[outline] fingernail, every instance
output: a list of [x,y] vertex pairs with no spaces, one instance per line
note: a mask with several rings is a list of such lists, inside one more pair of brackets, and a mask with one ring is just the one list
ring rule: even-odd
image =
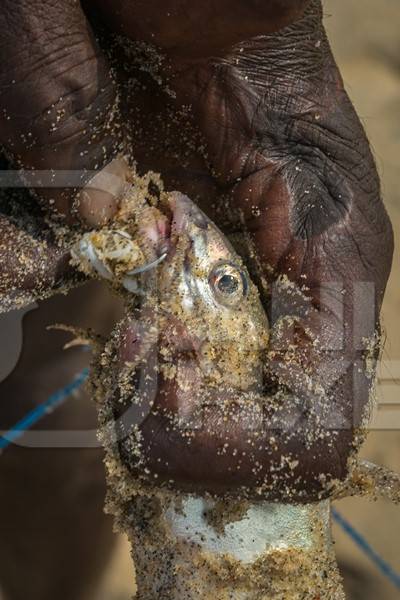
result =
[[116,158],[94,176],[79,193],[75,202],[75,206],[79,216],[86,225],[94,228],[103,226],[109,222],[117,213],[120,201],[128,185],[127,181],[130,171],[129,165],[124,158]]

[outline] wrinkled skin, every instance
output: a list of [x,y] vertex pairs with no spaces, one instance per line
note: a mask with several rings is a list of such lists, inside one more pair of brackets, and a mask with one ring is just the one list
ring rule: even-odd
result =
[[[4,36],[1,47],[0,110],[7,117],[0,122],[0,141],[11,159],[28,168],[96,169],[104,165],[121,149],[128,146],[142,172],[151,169],[161,172],[167,188],[181,190],[197,202],[227,234],[247,229],[264,269],[252,272],[256,284],[263,275],[272,287],[278,276],[285,275],[298,286],[307,285],[306,295],[314,309],[302,315],[295,331],[283,331],[283,337],[294,341],[297,369],[285,361],[286,344],[272,335],[269,376],[283,380],[291,394],[282,409],[282,422],[291,410],[293,393],[318,414],[318,395],[312,394],[300,375],[306,369],[311,380],[335,391],[331,413],[323,415],[329,428],[333,417],[341,415],[334,437],[322,438],[305,448],[308,413],[305,409],[293,424],[292,436],[275,434],[274,452],[261,453],[262,471],[254,477],[252,461],[244,462],[238,477],[225,460],[215,460],[215,448],[207,435],[200,436],[189,469],[182,436],[167,436],[161,429],[155,452],[169,458],[169,471],[159,473],[191,488],[223,490],[240,486],[276,483],[269,494],[280,498],[289,486],[292,499],[313,500],[324,490],[324,479],[345,478],[354,441],[353,425],[357,426],[367,402],[370,383],[363,363],[362,338],[371,336],[376,327],[392,257],[392,231],[381,200],[376,168],[361,125],[349,101],[323,31],[319,0],[276,0],[268,2],[219,2],[217,14],[214,3],[168,0],[161,10],[157,2],[96,0],[86,2],[87,17],[133,39],[156,43],[167,56],[161,68],[177,98],[168,97],[144,72],[134,72],[146,84],[131,96],[121,93],[122,127],[116,137],[114,107],[116,91],[107,63],[77,2],[4,0],[0,23]],[[72,190],[40,191],[43,209],[59,210],[69,222],[78,221],[84,228],[113,217],[116,203],[112,197],[87,197],[74,207]],[[264,299],[272,326],[281,316],[294,313],[293,298],[278,289],[271,302],[271,291]],[[26,283],[32,290],[55,284],[65,256],[54,258],[54,251],[42,259],[42,272],[57,274],[37,283],[34,271]],[[282,469],[281,485],[270,479],[270,467],[289,455],[297,467]],[[184,142],[199,130],[208,156]],[[373,296],[354,292],[357,281],[371,283]],[[12,247],[2,247],[2,269],[9,269]],[[314,338],[319,337],[329,350],[315,352]],[[51,131],[57,111],[63,111],[59,127]],[[115,71],[123,92],[126,72]],[[11,226],[4,219],[0,224],[3,232]],[[240,208],[246,226],[235,216]],[[118,63],[118,48],[110,59]],[[192,105],[190,116],[182,107]],[[192,42],[201,30],[201,41]],[[356,323],[364,323],[361,333]]]

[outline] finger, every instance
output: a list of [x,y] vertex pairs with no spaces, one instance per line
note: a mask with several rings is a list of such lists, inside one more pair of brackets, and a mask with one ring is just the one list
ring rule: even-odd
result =
[[[212,55],[243,40],[259,35],[276,31],[300,17],[310,0],[221,0],[217,2],[210,0],[204,0],[194,3],[190,0],[167,0],[160,5],[159,0],[137,0],[134,4],[128,0],[89,0],[89,3],[101,9],[107,21],[113,28],[139,40],[144,40],[157,45],[175,55],[207,56]],[[200,29],[204,34],[198,35]]]
[[69,263],[69,253],[67,249],[57,246],[51,234],[41,222],[36,236],[29,225],[26,230],[4,216],[0,216],[0,313],[27,305],[37,298],[47,296],[51,290],[59,289],[72,277],[73,273]]
[[[57,1],[45,0],[3,0],[0,16],[0,26],[2,33],[0,83],[0,141],[15,164],[24,168],[44,171],[43,179],[45,188],[37,190],[40,196],[56,206],[64,215],[70,213],[76,188],[80,187],[115,156],[120,146],[119,131],[113,119],[116,94],[109,70],[78,2],[74,0]],[[106,209],[102,208],[102,213],[113,212],[112,201]],[[87,204],[93,205],[92,195]],[[81,203],[85,206],[85,199],[81,197]],[[75,173],[71,177],[65,171]],[[49,171],[52,180],[49,185]],[[36,184],[41,179],[38,174]],[[100,203],[104,206],[104,197]]]
[[74,201],[73,207],[78,215],[88,227],[98,227],[103,225],[110,221],[116,214],[120,200],[124,197],[125,192],[129,186],[128,179],[131,173],[128,165],[124,158],[120,157],[114,159],[110,162],[90,179],[86,185],[78,192]]

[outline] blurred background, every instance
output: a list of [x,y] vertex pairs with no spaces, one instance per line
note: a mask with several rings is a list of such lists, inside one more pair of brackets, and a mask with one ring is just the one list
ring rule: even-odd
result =
[[[325,18],[329,36],[347,88],[368,133],[382,179],[385,202],[394,226],[397,241],[400,236],[400,0],[325,0]],[[380,366],[378,390],[379,408],[375,413],[373,430],[363,450],[363,456],[400,472],[400,431],[393,429],[394,418],[400,418],[400,263],[397,250],[383,312],[383,327],[387,338]],[[66,469],[76,470],[76,461],[65,462],[62,452],[44,451],[37,455],[35,466],[38,479],[36,485],[40,499],[30,498],[28,504],[21,502],[21,508],[12,507],[19,523],[30,510],[29,520],[32,524],[32,510],[37,523],[27,534],[27,548],[32,552],[29,538],[35,539],[35,559],[48,561],[52,552],[40,545],[44,540],[39,535],[45,521],[65,537],[65,553],[75,543],[71,530],[87,522],[81,494],[75,504],[80,504],[68,523],[64,523],[62,502],[58,513],[56,499],[68,497],[70,489],[64,489],[60,464]],[[134,576],[127,543],[121,536],[112,551],[111,521],[94,521],[88,525],[88,544],[77,557],[75,574],[79,577],[79,563],[93,555],[94,569],[104,560],[104,576],[100,589],[90,593],[87,600],[130,600],[134,589]],[[400,509],[382,501],[373,503],[358,498],[338,502],[336,507],[345,518],[358,529],[379,554],[400,574]],[[337,554],[343,571],[349,600],[393,600],[400,597],[399,591],[376,568],[336,523],[334,529]],[[0,495],[0,571],[18,570],[22,560],[33,563],[29,580],[34,587],[36,563],[26,557],[24,546],[14,540],[12,534],[14,525],[5,515],[10,514],[3,489]],[[0,463],[0,479],[6,476],[10,486],[23,486],[31,465],[26,453],[23,461],[20,452],[5,453]],[[99,314],[102,303],[98,295],[95,310],[89,296],[87,302],[80,292],[74,291],[81,308],[95,322],[103,318],[105,332],[114,315]],[[90,543],[90,531],[103,529],[102,543],[110,547],[111,561],[104,557],[95,558],[96,550]],[[91,462],[101,469],[99,457],[86,451],[77,480],[86,482],[93,469]],[[84,423],[75,424],[74,417],[78,397],[54,419],[70,419],[70,429],[84,427]],[[40,372],[36,383],[26,372],[25,381],[42,397],[48,397],[42,383],[46,379]],[[27,318],[27,327],[32,327],[31,336],[35,343],[30,356],[26,349],[26,364],[32,365],[40,329]],[[56,492],[44,505],[42,481],[44,485],[50,481]],[[71,354],[71,373],[76,372],[81,359],[79,354]],[[45,600],[57,597],[48,590],[34,599]],[[69,586],[69,573],[64,573],[57,586]],[[60,568],[63,559],[54,552],[54,568]],[[46,309],[45,322],[55,322],[51,310]],[[54,348],[59,347],[61,338],[53,337]],[[47,385],[57,388],[50,380]]]
[[[326,24],[335,55],[340,67],[347,90],[367,131],[382,180],[383,194],[386,206],[392,220],[397,244],[392,273],[384,304],[383,315],[383,325],[386,341],[380,367],[378,390],[379,407],[374,420],[374,426],[362,454],[373,461],[400,471],[400,431],[391,429],[394,421],[400,422],[400,266],[398,247],[400,236],[400,3],[396,0],[347,0],[343,1],[325,0]],[[338,503],[337,508],[363,534],[379,553],[400,573],[400,509],[383,501],[374,503],[358,499],[350,499]],[[339,528],[335,526],[336,549],[341,562],[346,565],[348,586],[353,600],[393,600],[400,597],[400,591],[395,589],[374,567]]]

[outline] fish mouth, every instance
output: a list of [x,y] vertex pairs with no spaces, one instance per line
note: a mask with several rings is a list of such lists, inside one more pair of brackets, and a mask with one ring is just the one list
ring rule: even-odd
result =
[[207,229],[210,222],[207,216],[202,212],[200,208],[196,205],[186,196],[178,192],[172,192],[169,197],[168,203],[172,218],[171,219],[171,237],[177,236],[188,230],[189,224],[194,225],[198,228],[203,230]]
[[[146,340],[146,331],[156,327],[158,330],[157,339],[151,343],[157,344],[158,348],[166,347],[171,357],[192,360],[197,357],[202,346],[206,340],[189,332],[181,320],[168,311],[156,306],[149,306],[145,301],[142,307],[134,310],[132,316],[127,318],[120,326],[120,339],[117,349],[120,365],[127,363],[137,363],[143,360],[145,354],[149,349],[149,344]],[[175,269],[163,269],[165,263],[171,266],[176,255],[178,241],[194,221],[206,227],[206,217],[197,208],[189,198],[178,192],[173,192],[168,195],[168,200],[160,209],[161,218],[151,219],[142,227],[140,234],[146,238],[146,242],[152,244],[155,252],[152,261],[127,275],[133,275],[144,273],[146,283],[146,273],[155,267],[160,266],[160,283],[159,293],[168,292],[171,281],[177,273],[176,268],[181,268],[180,260]]]
[[[155,211],[150,205],[142,212],[142,221],[139,226],[137,234],[139,239],[143,241],[141,249],[147,261],[126,272],[121,284],[129,291],[142,296],[146,295],[146,290],[139,286],[137,276],[143,276],[144,287],[152,287],[154,283],[150,283],[152,274],[165,263],[168,267],[160,272],[161,276],[158,280],[159,290],[163,293],[168,293],[168,289],[173,287],[175,281],[181,272],[187,273],[190,269],[187,259],[187,254],[191,247],[199,229],[207,229],[209,223],[208,219],[189,198],[178,192],[172,192]],[[108,279],[113,279],[113,273],[108,268],[98,257],[94,247],[90,256],[86,250],[86,257],[99,274]],[[181,248],[178,253],[178,244]],[[122,236],[122,232],[117,232]]]
[[127,273],[128,276],[135,276],[153,269],[160,265],[167,258],[172,259],[175,253],[176,246],[181,235],[188,230],[190,224],[202,224],[202,228],[206,228],[206,218],[193,203],[189,198],[178,192],[172,192],[164,203],[157,218],[149,211],[151,217],[140,226],[138,235],[144,239],[148,247],[152,248],[150,255],[149,262]]

